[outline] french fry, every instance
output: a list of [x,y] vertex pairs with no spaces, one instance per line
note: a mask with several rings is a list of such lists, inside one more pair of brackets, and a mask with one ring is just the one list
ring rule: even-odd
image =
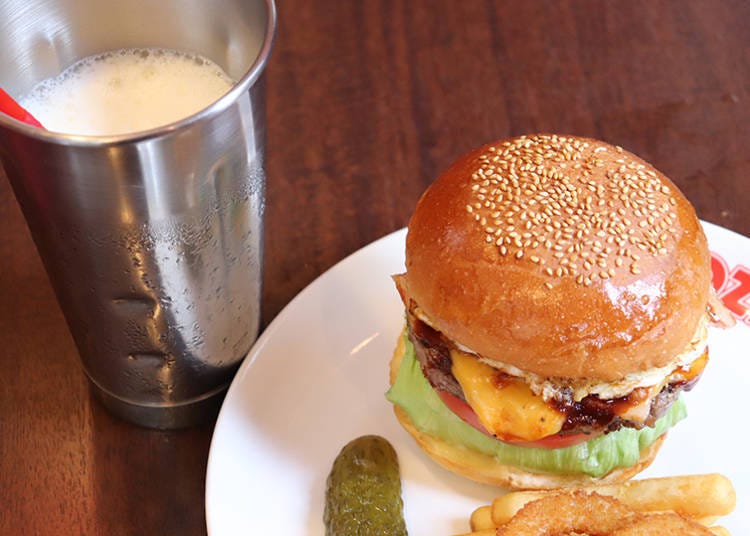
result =
[[495,526],[492,519],[492,513],[491,506],[488,505],[477,508],[471,515],[470,520],[470,527],[472,531],[479,531],[487,529],[491,529]]
[[736,503],[736,495],[731,481],[725,476],[718,474],[684,476],[657,478],[631,481],[619,486],[607,486],[609,492],[624,503],[639,511],[664,510],[671,510],[691,518],[726,515],[732,512]]
[[[730,480],[721,474],[705,474],[636,480],[614,485],[593,486],[582,488],[587,491],[614,497],[635,510],[642,512],[665,511],[671,510],[693,519],[705,518],[726,515],[734,509],[736,502],[736,495]],[[491,516],[495,526],[499,526],[507,522],[527,503],[543,497],[550,492],[513,492],[493,500]]]
[[[470,526],[471,532],[458,535],[456,536],[495,536],[497,527],[492,520],[490,516],[491,512],[491,506],[483,506],[477,508],[472,514],[470,520]],[[732,536],[726,528],[719,526],[709,526],[718,519],[718,515],[713,517],[703,518],[694,520],[705,526],[717,536]]]

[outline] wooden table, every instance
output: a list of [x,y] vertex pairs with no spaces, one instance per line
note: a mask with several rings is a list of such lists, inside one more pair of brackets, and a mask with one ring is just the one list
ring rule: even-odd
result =
[[[750,236],[750,4],[743,2],[659,2],[438,0],[321,2],[281,0],[278,39],[267,73],[268,129],[268,184],[263,322],[265,326],[305,286],[337,261],[378,237],[404,226],[420,193],[442,169],[465,150],[496,138],[541,131],[571,133],[604,139],[639,154],[671,177],[691,200],[702,218]],[[0,178],[0,452],[0,534],[205,534],[204,482],[212,425],[176,432],[148,431],[111,418],[89,395],[72,340],[8,182]]]

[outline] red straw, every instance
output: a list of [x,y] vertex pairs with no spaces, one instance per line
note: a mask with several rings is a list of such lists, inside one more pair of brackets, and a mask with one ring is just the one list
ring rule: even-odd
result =
[[39,121],[34,118],[31,114],[17,103],[13,98],[0,88],[0,112],[2,112],[17,120],[40,128],[44,128]]

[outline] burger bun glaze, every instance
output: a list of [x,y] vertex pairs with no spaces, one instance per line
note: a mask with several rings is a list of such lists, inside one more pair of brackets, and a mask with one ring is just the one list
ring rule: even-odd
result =
[[710,260],[706,239],[693,207],[668,178],[632,153],[600,141],[572,136],[541,135],[511,139],[483,146],[461,157],[438,178],[421,197],[409,223],[406,245],[405,290],[431,325],[450,339],[479,355],[543,377],[584,378],[613,381],[627,375],[666,365],[690,343],[706,311],[711,281]]

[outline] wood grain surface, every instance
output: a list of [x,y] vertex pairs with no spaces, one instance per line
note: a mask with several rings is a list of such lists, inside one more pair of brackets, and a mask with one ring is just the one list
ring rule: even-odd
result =
[[[701,218],[750,236],[750,31],[750,3],[718,1],[607,1],[377,0],[323,1],[285,0],[278,2],[279,22],[276,46],[266,73],[268,118],[266,256],[262,322],[266,326],[297,293],[329,267],[367,243],[405,225],[420,193],[454,158],[474,146],[511,135],[536,132],[563,132],[599,138],[636,152],[672,178],[694,204]],[[176,432],[151,431],[125,424],[109,416],[89,394],[72,340],[8,182],[0,180],[0,534],[132,534],[205,534],[204,483],[212,425]]]

